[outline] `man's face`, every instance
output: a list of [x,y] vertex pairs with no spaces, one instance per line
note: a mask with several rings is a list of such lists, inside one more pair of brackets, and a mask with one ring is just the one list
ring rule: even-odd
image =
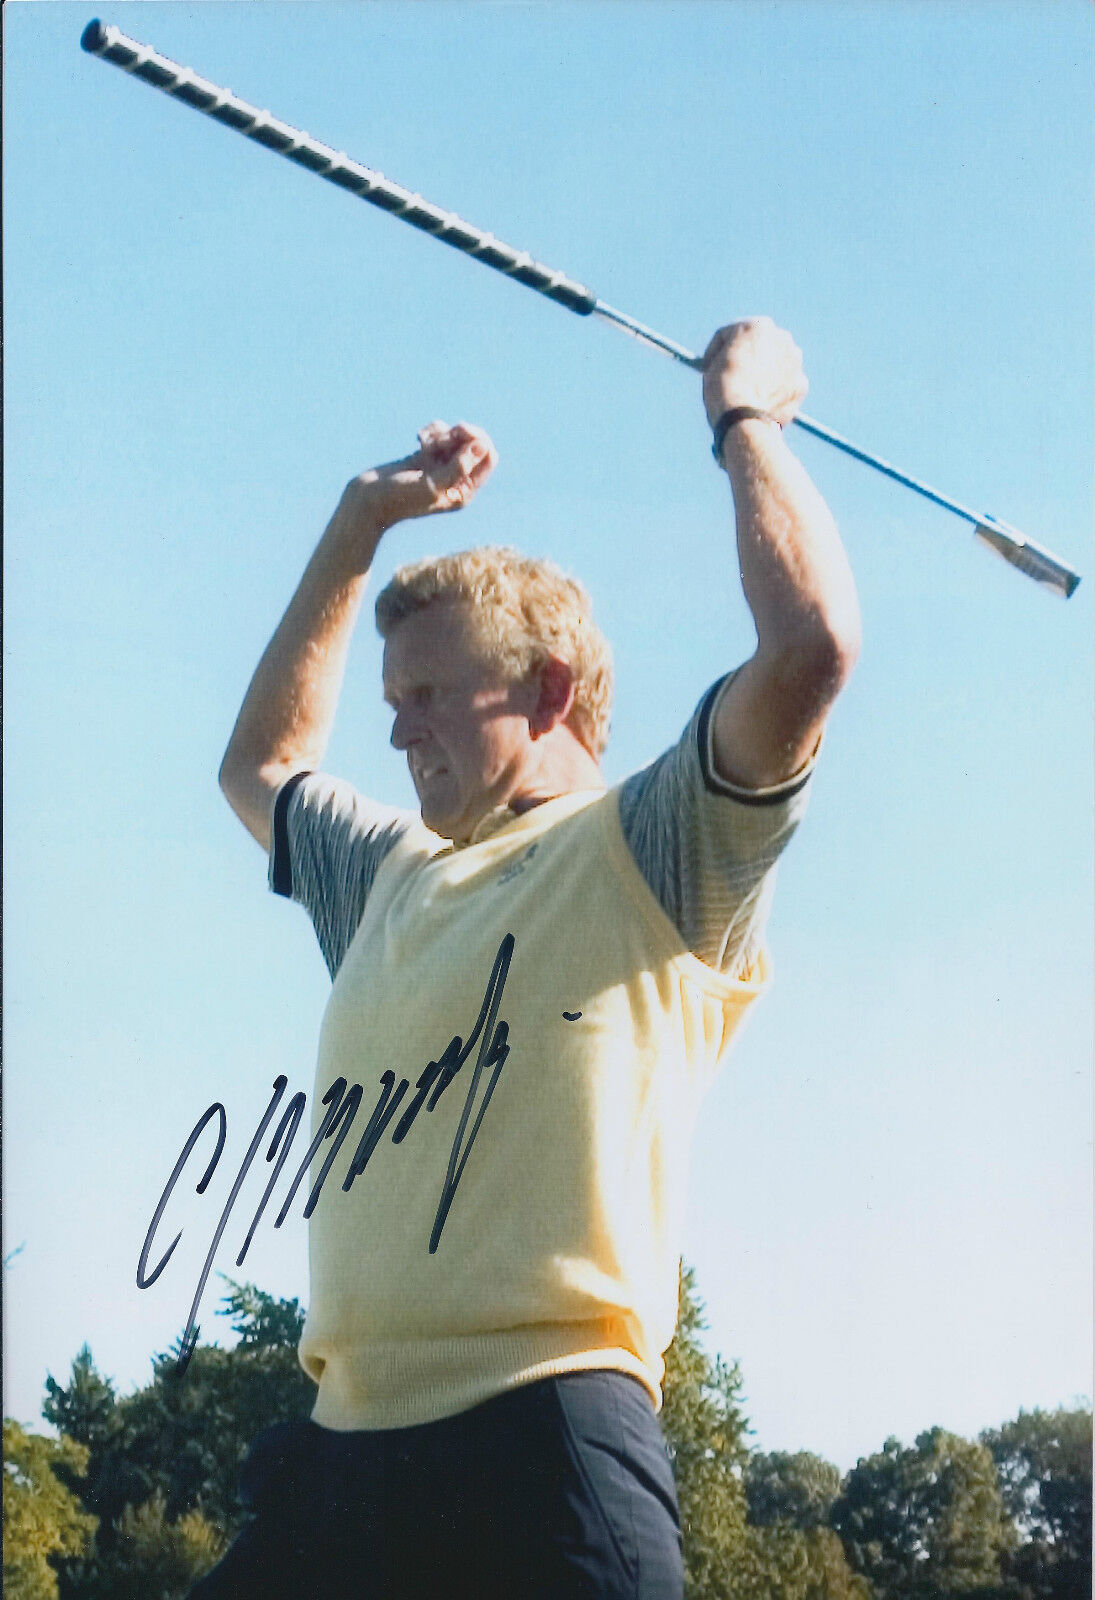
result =
[[533,751],[528,719],[536,704],[535,686],[507,680],[500,669],[485,661],[470,625],[472,607],[465,602],[436,601],[394,626],[385,642],[383,672],[384,697],[396,714],[390,742],[405,753],[427,827],[458,842],[468,839],[478,822],[494,807],[506,804],[520,785]]

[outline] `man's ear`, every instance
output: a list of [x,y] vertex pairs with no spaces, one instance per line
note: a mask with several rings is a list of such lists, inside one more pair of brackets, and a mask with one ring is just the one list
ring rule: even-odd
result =
[[548,656],[538,670],[538,699],[528,722],[532,738],[539,738],[550,732],[567,718],[573,705],[575,694],[574,673],[566,661],[556,656]]

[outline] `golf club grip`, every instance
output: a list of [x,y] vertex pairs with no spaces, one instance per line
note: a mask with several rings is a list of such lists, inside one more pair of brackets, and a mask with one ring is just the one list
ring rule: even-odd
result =
[[95,18],[87,25],[81,38],[82,48],[334,184],[581,315],[590,315],[598,302],[589,289],[415,194],[292,126],[285,123]]

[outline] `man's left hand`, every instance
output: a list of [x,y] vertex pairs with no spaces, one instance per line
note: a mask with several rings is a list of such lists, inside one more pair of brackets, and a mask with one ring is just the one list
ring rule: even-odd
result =
[[750,406],[767,413],[782,424],[793,420],[809,388],[802,368],[802,354],[789,333],[779,328],[769,317],[740,321],[719,329],[704,353],[703,398],[712,428],[728,409]]

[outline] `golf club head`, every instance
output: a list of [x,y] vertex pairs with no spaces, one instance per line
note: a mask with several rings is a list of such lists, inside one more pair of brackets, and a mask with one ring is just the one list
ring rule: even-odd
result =
[[1014,529],[993,519],[986,518],[976,524],[975,535],[1018,570],[1066,599],[1070,597],[1080,582],[1080,577],[1049,553]]

